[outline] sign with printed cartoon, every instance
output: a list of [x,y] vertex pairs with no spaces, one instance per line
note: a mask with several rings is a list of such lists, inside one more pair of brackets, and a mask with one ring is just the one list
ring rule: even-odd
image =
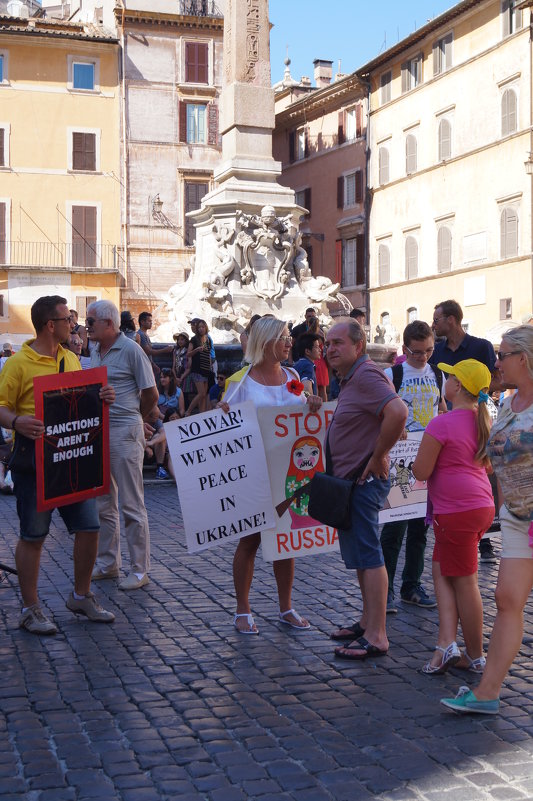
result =
[[189,554],[201,551],[219,544],[234,542],[244,536],[272,528],[275,523],[265,455],[254,404],[246,402],[232,407],[227,414],[219,409],[164,424],[170,456],[175,472]]
[[401,520],[425,517],[427,506],[427,491],[426,482],[416,480],[411,469],[417,453],[424,432],[410,432],[407,439],[398,441],[390,452],[390,471],[391,489],[379,517],[380,524]]
[[263,531],[261,537],[263,558],[268,561],[315,554],[338,550],[337,531],[309,517],[308,510],[309,497],[305,489],[314,474],[325,470],[325,432],[332,418],[336,402],[324,403],[319,412],[312,412],[300,405],[288,407],[265,407],[257,410],[258,418],[266,454],[273,504],[275,509],[276,527],[271,531]]

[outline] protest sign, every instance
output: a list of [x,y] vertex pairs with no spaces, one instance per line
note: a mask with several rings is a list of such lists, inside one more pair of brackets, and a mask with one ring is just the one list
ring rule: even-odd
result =
[[310,412],[307,406],[267,407],[258,409],[258,417],[267,459],[273,503],[276,510],[276,526],[274,530],[262,533],[262,552],[265,560],[271,561],[338,550],[337,530],[308,517],[308,497],[304,488],[315,473],[325,471],[325,456],[324,443],[326,430],[332,418],[336,402],[323,404],[319,412]]
[[254,404],[247,402],[231,408],[227,414],[219,409],[164,424],[170,456],[175,472],[189,554],[223,543],[233,542],[245,536],[274,526],[274,518],[265,455]]
[[44,436],[36,441],[36,465],[37,511],[43,511],[109,493],[109,446],[108,407],[99,397],[100,390],[107,382],[107,369],[103,367],[82,371],[66,372],[34,378],[35,414],[45,424]]
[[417,454],[423,432],[409,432],[407,440],[399,440],[390,452],[391,465],[390,469],[391,489],[379,517],[380,524],[393,521],[413,519],[426,516],[427,502],[427,491],[426,482],[416,480],[412,473],[411,468]]

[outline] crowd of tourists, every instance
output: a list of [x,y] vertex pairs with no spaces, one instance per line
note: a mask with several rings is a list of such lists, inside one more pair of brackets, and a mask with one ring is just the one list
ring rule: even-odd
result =
[[[347,522],[338,527],[340,554],[347,570],[355,571],[362,598],[362,614],[331,632],[337,658],[359,661],[388,654],[386,616],[397,612],[395,585],[398,559],[405,539],[405,557],[399,593],[400,602],[438,611],[438,632],[433,654],[420,670],[431,677],[455,667],[481,679],[476,687],[461,687],[456,698],[441,699],[444,705],[459,713],[497,714],[500,688],[522,642],[524,605],[533,586],[533,328],[527,323],[505,332],[496,354],[490,341],[464,333],[460,305],[452,299],[436,303],[432,321],[412,321],[405,327],[400,355],[393,354],[393,363],[384,371],[368,357],[364,310],[356,310],[324,331],[316,309],[307,308],[304,321],[293,327],[272,315],[255,315],[240,336],[245,366],[230,376],[218,370],[214,344],[205,319],[190,320],[191,333],[176,332],[173,345],[159,346],[151,342],[152,314],[142,311],[136,324],[129,310],[121,312],[108,300],[89,304],[83,326],[61,296],[46,296],[33,303],[31,315],[36,334],[17,353],[5,342],[0,373],[0,423],[7,437],[0,443],[1,487],[15,492],[21,532],[15,555],[22,605],[19,627],[40,635],[57,633],[57,625],[43,612],[38,595],[39,558],[50,526],[51,512],[37,512],[34,446],[45,430],[35,413],[33,377],[102,366],[107,368],[108,383],[100,390],[101,401],[109,406],[110,456],[110,489],[107,495],[60,507],[59,512],[73,538],[74,580],[66,608],[97,623],[113,623],[114,615],[101,607],[90,583],[115,578],[123,591],[137,590],[149,583],[150,559],[149,523],[144,503],[143,464],[153,459],[158,479],[175,478],[166,443],[164,423],[216,408],[226,411],[249,399],[256,407],[301,404],[316,412],[326,400],[338,399],[327,434],[325,471],[336,478],[354,480]],[[259,635],[250,600],[259,533],[240,537],[232,563],[236,602],[233,626],[241,635]],[[497,615],[486,656],[483,649],[483,606],[478,584],[478,547],[488,561],[496,558],[487,534],[500,528],[502,544],[496,594]],[[428,514],[379,526],[379,514],[393,485],[403,489],[412,481],[428,483]],[[273,561],[281,624],[302,631],[312,625],[293,605],[294,558]],[[414,432],[421,440],[415,461],[389,463],[391,447]],[[435,599],[421,583],[429,526],[434,532],[432,571]],[[127,575],[121,575],[120,511],[130,564]],[[302,389],[296,394],[288,389],[295,380]],[[457,644],[460,623],[464,649]]]

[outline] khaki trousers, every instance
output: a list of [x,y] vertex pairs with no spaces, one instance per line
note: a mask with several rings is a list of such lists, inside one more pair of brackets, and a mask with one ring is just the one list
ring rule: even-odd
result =
[[110,422],[110,494],[97,498],[100,526],[97,566],[104,571],[114,570],[121,567],[119,502],[124,519],[125,532],[130,558],[130,572],[147,573],[150,567],[150,539],[147,513],[145,508],[142,470],[145,442],[142,422],[123,425]]

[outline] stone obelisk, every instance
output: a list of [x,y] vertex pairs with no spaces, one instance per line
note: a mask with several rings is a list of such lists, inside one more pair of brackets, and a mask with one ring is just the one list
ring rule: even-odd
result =
[[204,200],[204,204],[213,207],[231,205],[248,210],[250,205],[254,210],[271,203],[281,215],[294,210],[294,191],[277,184],[277,178],[281,173],[281,164],[272,158],[272,134],[275,124],[274,99],[270,75],[270,25],[268,17],[268,0],[226,0],[224,19],[224,45],[223,88],[221,102],[222,163],[214,176],[217,186]]

